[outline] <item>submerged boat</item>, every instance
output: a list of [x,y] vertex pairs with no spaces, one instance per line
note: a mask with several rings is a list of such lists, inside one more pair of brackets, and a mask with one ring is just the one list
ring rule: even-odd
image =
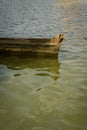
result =
[[33,54],[48,55],[57,55],[62,41],[64,39],[64,35],[62,34],[60,34],[52,38],[0,38],[0,52],[5,52],[20,53],[26,53]]

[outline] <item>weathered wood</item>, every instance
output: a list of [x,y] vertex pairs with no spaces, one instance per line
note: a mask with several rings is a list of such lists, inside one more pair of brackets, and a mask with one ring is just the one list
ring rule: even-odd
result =
[[61,35],[58,35],[52,38],[0,38],[0,52],[4,51],[11,52],[20,52],[38,54],[50,54],[57,55],[58,53],[59,48],[62,40],[64,39],[64,35],[63,34],[59,34]]

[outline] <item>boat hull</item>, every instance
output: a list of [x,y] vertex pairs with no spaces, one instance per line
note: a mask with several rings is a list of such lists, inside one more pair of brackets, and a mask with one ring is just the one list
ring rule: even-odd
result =
[[58,53],[59,47],[60,49],[61,41],[60,42],[58,37],[57,36],[57,41],[55,37],[53,38],[0,38],[0,52],[4,52],[2,51],[6,52],[19,53],[29,53],[33,54],[48,55],[57,55]]

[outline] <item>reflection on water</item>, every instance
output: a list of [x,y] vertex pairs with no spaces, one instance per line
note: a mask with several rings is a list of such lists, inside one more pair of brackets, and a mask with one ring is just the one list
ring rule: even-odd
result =
[[65,39],[62,44],[60,50],[58,58],[37,56],[14,55],[10,55],[0,54],[0,130],[87,130],[87,23],[86,25],[87,17],[87,0],[81,1],[83,0],[38,0],[38,2],[35,0],[30,1],[28,0],[22,1],[24,0],[5,0],[7,1],[2,0],[0,4],[0,37],[48,37],[56,35],[58,33],[65,33]]
[[[5,64],[3,65],[7,66],[8,69],[18,70],[22,70],[28,68],[32,69],[36,69],[39,75],[40,72],[43,72],[43,75],[45,75],[45,71],[47,72],[48,70],[49,74],[48,75],[53,72],[54,73],[58,73],[59,67],[60,69],[60,64],[57,58],[41,56],[33,56],[33,55],[31,56],[27,55],[29,56],[25,55],[20,55],[20,54],[13,56],[7,54],[5,55],[1,54],[0,56],[1,62],[0,60],[0,64]],[[19,75],[14,75],[17,76]]]
[[[59,76],[60,62],[59,64],[58,59],[46,57],[30,56],[32,57],[27,56],[23,56],[17,55],[13,56],[9,55],[0,55],[0,94],[1,92],[0,99],[0,112],[1,128],[15,128],[14,126],[16,122],[17,127],[20,125],[19,127],[23,129],[24,126],[22,126],[23,124],[28,123],[28,126],[29,128],[34,127],[34,124],[38,124],[39,120],[41,123],[43,120],[44,112],[46,111],[48,112],[53,111],[53,103],[55,100],[55,98],[51,99],[51,103],[50,101],[50,97],[52,93],[53,92],[55,96],[57,89],[57,84],[54,80],[58,80]],[[44,93],[47,87],[47,92],[50,86],[50,95],[47,97],[46,93]],[[11,120],[13,120],[15,121],[10,124]],[[44,104],[47,108],[44,109],[44,105],[43,107]],[[4,123],[6,124],[4,127]],[[47,98],[49,99],[44,99]]]

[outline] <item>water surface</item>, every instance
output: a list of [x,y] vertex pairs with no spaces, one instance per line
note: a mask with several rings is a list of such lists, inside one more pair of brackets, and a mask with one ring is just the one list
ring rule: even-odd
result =
[[59,33],[65,33],[65,39],[62,44],[60,50],[58,58],[44,57],[40,56],[36,56],[14,55],[0,54],[0,130],[87,130],[87,23],[87,0],[43,0],[31,0],[33,1],[25,0],[26,1],[20,0],[1,0],[0,5],[0,37],[50,37],[55,35]]

